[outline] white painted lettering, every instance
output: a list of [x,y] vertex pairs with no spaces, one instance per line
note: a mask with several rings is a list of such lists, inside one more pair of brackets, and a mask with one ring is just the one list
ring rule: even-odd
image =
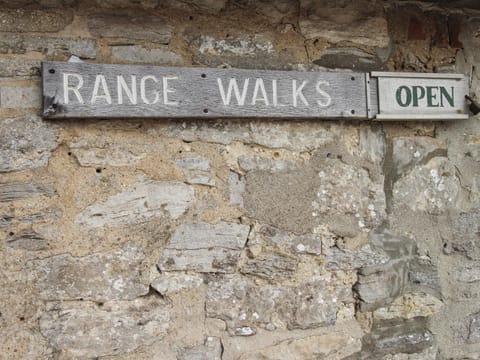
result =
[[283,104],[279,102],[278,95],[278,90],[277,81],[278,80],[274,79],[272,81],[272,103],[274,107],[281,106],[286,106],[286,104]]
[[[270,105],[268,99],[263,80],[262,78],[257,78],[256,80],[251,104],[255,106],[257,101],[263,101],[266,106]],[[261,95],[261,97],[257,97],[260,89]]]
[[230,105],[232,91],[234,92],[238,105],[244,105],[246,97],[249,82],[249,78],[245,79],[243,86],[242,94],[241,95],[237,82],[235,78],[231,78],[229,82],[227,91],[226,95],[221,79],[217,78],[218,85],[220,94],[224,105],[226,106]]
[[144,103],[149,105],[157,103],[159,100],[159,92],[155,90],[154,91],[155,96],[153,101],[149,101],[146,95],[146,82],[147,80],[151,80],[156,83],[158,82],[158,81],[156,77],[151,75],[147,75],[142,77],[140,83],[140,94],[141,98]]
[[[96,75],[94,86],[90,103],[93,104],[98,100],[96,99],[103,99],[108,103],[106,104],[111,104],[112,100],[110,94],[104,75]],[[99,95],[99,90],[101,84],[102,87],[103,95]]]
[[[63,80],[64,100],[65,104],[69,104],[70,99],[69,98],[69,92],[72,91],[75,95],[77,99],[80,104],[84,104],[84,101],[79,91],[83,84],[84,83],[83,78],[81,75],[72,73],[63,73]],[[77,79],[77,84],[72,86],[70,86],[69,81],[70,76]]]
[[135,105],[137,102],[136,78],[136,76],[135,75],[131,75],[131,86],[129,87],[126,82],[123,76],[118,74],[117,79],[117,89],[118,103],[119,105],[123,104],[123,91],[126,94],[131,104]]
[[163,77],[163,96],[164,104],[166,105],[170,105],[177,106],[178,104],[178,102],[173,100],[169,100],[168,98],[168,94],[170,93],[174,93],[177,92],[173,89],[168,87],[168,81],[173,80],[178,80],[178,77]]
[[316,86],[316,90],[323,98],[322,100],[318,99],[317,104],[321,107],[329,107],[332,101],[332,97],[319,86],[325,85],[326,86],[330,86],[329,82],[327,81],[318,81]]
[[296,107],[298,106],[298,99],[299,99],[305,104],[303,105],[309,106],[309,104],[303,94],[303,89],[308,82],[307,80],[304,80],[301,85],[297,88],[297,82],[296,80],[292,80],[292,90],[293,102],[293,106]]

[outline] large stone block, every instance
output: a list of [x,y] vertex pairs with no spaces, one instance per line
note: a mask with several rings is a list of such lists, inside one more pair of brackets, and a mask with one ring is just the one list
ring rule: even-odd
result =
[[40,60],[27,60],[5,59],[0,59],[0,77],[14,77],[27,78],[36,77],[40,76]]
[[112,196],[103,202],[98,202],[88,207],[76,217],[76,222],[82,226],[97,228],[100,227],[113,227],[124,226],[130,224],[140,223],[159,218],[168,219],[175,219],[179,217],[189,209],[193,204],[194,200],[194,192],[192,187],[180,182],[166,181],[156,181],[146,180],[135,184],[122,192]]
[[141,264],[145,256],[141,248],[129,245],[116,250],[76,258],[69,255],[59,255],[33,261],[29,264],[32,280],[38,288],[43,300],[91,300],[101,302],[111,300],[131,300],[147,294],[149,290],[149,286],[141,276]]
[[246,243],[249,232],[250,226],[233,223],[221,222],[214,225],[205,223],[187,224],[183,224],[178,227],[164,250],[163,256],[159,265],[161,269],[166,271],[183,270],[192,270],[202,272],[234,272],[241,251]]
[[403,207],[415,211],[424,211],[430,214],[437,214],[445,213],[450,208],[456,206],[461,190],[461,185],[459,180],[456,176],[456,170],[454,165],[446,159],[441,157],[435,157],[423,165],[415,167],[409,174],[400,179],[394,184],[393,191],[393,201],[394,207]]
[[315,39],[320,38],[334,44],[346,41],[359,45],[377,47],[387,47],[389,42],[389,37],[386,20],[383,8],[380,3],[376,3],[367,0],[363,1],[350,1],[342,4],[335,2],[327,2],[320,0],[302,0],[300,4],[300,14],[299,23],[301,33],[308,39]]
[[55,126],[43,121],[37,116],[30,115],[24,117],[0,119],[0,172],[8,172],[28,169],[45,166],[47,165],[52,151],[58,146],[57,139],[57,132]]
[[96,358],[111,355],[118,355],[131,352],[141,346],[147,346],[164,337],[170,325],[170,319],[169,306],[162,301],[155,298],[143,298],[128,302],[108,302],[100,306],[90,303],[79,304],[61,303],[52,306],[40,319],[40,331],[54,349],[70,354],[76,358]]
[[81,58],[90,59],[94,59],[96,56],[96,39],[78,38],[68,38],[44,37],[28,35],[8,34],[4,34],[0,40],[0,53],[5,53],[22,54],[28,52],[39,52],[50,57],[56,57],[60,55],[67,57],[74,55]]
[[20,32],[56,32],[61,30],[73,21],[73,13],[69,11],[39,10],[13,9],[2,9],[0,12],[0,31],[5,32],[11,32],[15,33]]
[[277,253],[269,252],[265,252],[246,260],[246,262],[241,266],[240,271],[245,274],[251,275],[270,280],[282,280],[291,278],[297,270],[298,260],[292,257]]
[[34,108],[38,109],[42,107],[42,102],[41,89],[34,87],[0,87],[0,107],[7,109],[21,109]]
[[255,334],[258,328],[272,331],[277,328],[300,329],[311,329],[331,325],[336,322],[337,312],[342,302],[353,303],[351,288],[347,285],[332,279],[313,278],[308,281],[297,286],[257,285],[252,280],[236,275],[230,275],[222,277],[209,279],[206,295],[206,309],[208,317],[217,318],[226,321],[228,332],[233,335],[246,336]]
[[145,15],[140,15],[136,17],[132,16],[114,15],[94,15],[89,18],[88,24],[90,32],[94,35],[100,37],[126,38],[128,39],[145,40],[163,44],[168,44],[171,38],[172,28],[163,17],[159,16]]

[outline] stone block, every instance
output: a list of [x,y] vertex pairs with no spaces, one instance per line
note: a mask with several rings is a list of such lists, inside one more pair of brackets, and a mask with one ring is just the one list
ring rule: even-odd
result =
[[431,332],[427,329],[425,317],[408,320],[394,320],[376,321],[373,326],[372,332],[364,337],[363,342],[363,347],[362,351],[365,355],[357,357],[361,359],[374,358],[378,358],[388,354],[405,353],[410,354],[419,353],[426,349],[431,348],[434,344],[434,338]]
[[83,146],[79,144],[70,144],[72,154],[81,166],[129,166],[137,163],[147,156],[147,152],[142,149],[131,148],[128,144],[109,144],[104,147],[88,146]]
[[250,226],[233,223],[221,222],[214,225],[205,223],[187,224],[180,225],[172,236],[165,249],[159,266],[164,271],[189,270],[204,272],[215,272],[228,273],[234,271],[241,252],[247,240]]
[[174,66],[183,65],[183,61],[182,57],[165,46],[158,48],[148,48],[138,45],[116,45],[112,47],[112,54],[115,59],[121,62],[140,64],[151,64],[167,66]]
[[281,254],[270,252],[262,253],[252,258],[247,259],[245,263],[240,268],[240,273],[251,275],[270,280],[282,280],[291,278],[297,270],[298,260],[292,257]]
[[229,187],[229,198],[230,204],[236,206],[243,207],[243,196],[245,189],[245,178],[235,172],[231,171],[230,170],[228,179]]
[[361,311],[370,311],[390,303],[395,298],[401,294],[405,287],[408,277],[408,262],[405,260],[396,260],[377,268],[377,272],[370,273],[366,275],[359,274],[357,284],[355,284],[355,289],[361,301],[360,305]]
[[194,192],[192,187],[180,182],[168,181],[159,181],[145,180],[135,184],[123,191],[110,197],[104,202],[98,202],[88,207],[77,216],[75,222],[82,226],[95,228],[102,227],[115,227],[144,222],[154,219],[176,219],[186,212],[193,205],[194,199]]
[[277,160],[255,156],[256,157],[240,156],[238,159],[238,163],[241,169],[245,171],[262,170],[276,171],[280,171],[294,168],[298,165],[291,161]]
[[32,115],[23,117],[0,119],[0,172],[6,172],[17,171],[46,166],[53,150],[57,147],[57,132],[55,126],[43,121],[39,117]]
[[207,281],[206,304],[207,317],[218,318],[226,321],[227,329],[231,335],[236,335],[237,329],[242,328],[249,328],[256,332],[261,329],[273,330],[277,328],[300,329],[309,329],[327,326],[335,323],[339,304],[343,302],[353,302],[351,289],[343,283],[321,278],[312,278],[307,282],[301,283],[296,286],[287,286],[256,284],[250,279],[236,275],[226,275],[222,277],[212,278]]
[[284,231],[272,226],[256,224],[253,229],[249,238],[249,245],[274,245],[284,250],[288,250],[293,253],[303,254],[322,255],[322,236],[315,234],[296,235],[296,234]]
[[21,109],[34,108],[38,109],[42,108],[42,100],[41,89],[34,87],[0,87],[0,107],[7,109]]
[[221,360],[223,351],[220,338],[211,337],[207,337],[204,344],[181,351],[178,356],[177,360]]
[[393,139],[393,163],[395,167],[396,176],[400,177],[405,175],[416,166],[427,163],[431,159],[434,157],[446,157],[447,153],[446,144],[440,140],[430,137],[400,137]]
[[209,171],[210,169],[210,161],[209,159],[205,157],[198,156],[196,157],[186,157],[179,159],[175,161],[176,165],[181,168],[187,170],[192,170]]
[[111,15],[95,15],[90,17],[88,23],[89,29],[93,36],[102,37],[124,38],[138,40],[145,40],[162,44],[168,44],[171,38],[172,28],[163,17],[159,16],[145,15],[146,14],[135,16]]
[[43,237],[39,234],[35,232],[23,232],[13,236],[7,240],[7,247],[18,250],[37,251],[44,250],[48,248],[48,241]]
[[0,53],[9,54],[7,53],[18,54],[23,54],[27,52],[38,52],[50,57],[56,57],[61,56],[68,57],[74,55],[86,59],[94,59],[96,56],[96,39],[80,38],[68,38],[44,37],[28,35],[10,34],[4,34],[0,40]]
[[162,272],[159,276],[152,280],[150,286],[161,294],[166,295],[177,292],[184,291],[200,287],[203,283],[203,277],[198,274],[187,274],[179,272]]
[[468,320],[468,329],[467,342],[470,343],[479,343],[480,341],[480,313],[475,313],[470,316]]
[[192,173],[187,176],[186,181],[189,184],[206,185],[204,186],[214,187],[216,183],[214,179],[211,178],[208,174],[196,173]]
[[318,125],[313,126],[311,122],[292,122],[264,121],[260,122],[241,120],[242,121],[228,120],[213,120],[193,121],[193,120],[186,123],[170,122],[163,128],[159,130],[160,134],[170,137],[176,137],[189,142],[199,141],[223,144],[230,144],[236,141],[242,142],[246,144],[255,144],[269,148],[282,148],[293,151],[300,152],[311,151],[323,146],[340,141],[341,129],[335,126],[326,126]]
[[328,48],[320,57],[312,62],[323,67],[334,69],[350,69],[361,72],[377,71],[382,70],[384,63],[377,57],[357,48],[347,47],[336,47],[332,48]]
[[474,208],[467,211],[455,213],[451,212],[449,218],[449,225],[442,234],[442,238],[444,241],[444,253],[446,254],[461,255],[471,260],[480,260],[480,251],[478,244],[480,233],[480,208]]
[[165,0],[161,3],[166,6],[185,11],[197,13],[205,13],[216,14],[226,7],[227,0],[186,0],[181,2],[173,0]]
[[424,211],[430,214],[437,214],[445,213],[447,209],[456,205],[461,189],[461,185],[459,179],[455,176],[456,172],[454,165],[444,158],[436,157],[429,161],[424,165],[415,167],[411,172],[396,182],[393,188],[393,201],[394,207],[403,207],[413,211]]
[[55,193],[53,186],[50,184],[28,183],[0,183],[0,202],[13,201],[23,199],[27,199],[32,197],[41,196],[52,197]]
[[330,248],[326,254],[325,261],[326,269],[335,271],[338,270],[354,270],[372,266],[382,265],[387,263],[391,258],[382,250],[375,251],[371,245],[367,244],[356,250],[352,250],[346,249],[342,250],[337,247]]
[[386,18],[381,4],[373,4],[369,1],[365,0],[345,3],[341,5],[336,2],[326,2],[319,0],[302,0],[300,4],[300,14],[299,21],[300,31],[306,39],[315,39],[320,38],[333,44],[347,41],[353,44],[374,47],[387,47],[389,43],[389,37]]
[[21,33],[26,32],[56,32],[63,29],[73,21],[73,12],[69,11],[39,10],[15,9],[7,9],[3,8],[0,12],[0,31],[3,32]]
[[101,302],[112,300],[131,300],[147,294],[150,288],[141,277],[141,264],[145,257],[142,249],[130,244],[119,249],[81,257],[73,257],[69,255],[59,255],[33,261],[29,263],[32,279],[38,288],[42,299],[51,301],[58,300],[76,300],[80,299]]
[[443,306],[443,302],[437,298],[429,294],[423,293],[410,293],[401,295],[386,307],[376,309],[373,314],[375,320],[385,320],[398,318],[411,319],[418,317],[429,317],[438,313]]
[[65,352],[77,358],[96,358],[106,356],[122,355],[143,346],[147,346],[161,339],[165,336],[170,324],[169,306],[162,301],[155,298],[143,298],[127,302],[107,302],[100,306],[89,303],[60,303],[51,307],[39,320],[41,333],[55,350]]
[[39,60],[24,60],[4,59],[0,59],[0,77],[16,77],[25,78],[36,77],[40,76],[40,67],[41,65]]

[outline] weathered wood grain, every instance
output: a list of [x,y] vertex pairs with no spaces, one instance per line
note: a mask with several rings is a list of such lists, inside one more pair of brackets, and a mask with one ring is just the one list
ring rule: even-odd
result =
[[196,68],[137,66],[76,63],[44,62],[42,68],[44,103],[44,118],[79,118],[83,117],[106,118],[147,117],[170,118],[266,117],[287,118],[367,118],[365,74],[361,73],[305,72]]

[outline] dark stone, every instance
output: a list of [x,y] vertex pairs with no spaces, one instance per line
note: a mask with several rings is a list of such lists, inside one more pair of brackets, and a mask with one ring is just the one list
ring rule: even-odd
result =
[[422,318],[417,318],[410,320],[390,320],[375,322],[372,328],[372,332],[363,338],[362,355],[358,358],[363,359],[375,359],[388,354],[394,354],[398,353],[411,354],[417,353],[433,345],[433,335],[427,330],[426,319]]
[[367,53],[359,49],[351,47],[340,47],[336,48],[330,48],[320,57],[322,58],[312,61],[317,65],[324,67],[333,69],[338,68],[351,69],[357,71],[371,71],[384,69],[383,68],[384,63],[376,56]]
[[55,193],[52,184],[23,183],[5,183],[0,185],[0,202],[12,201],[22,199],[38,196],[43,196],[52,197]]

